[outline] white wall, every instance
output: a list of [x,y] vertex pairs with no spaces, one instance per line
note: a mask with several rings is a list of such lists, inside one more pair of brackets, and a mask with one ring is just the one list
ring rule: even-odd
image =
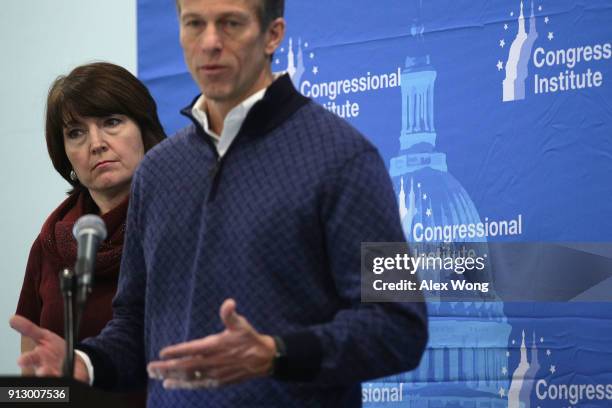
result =
[[0,298],[0,375],[19,372],[16,362],[19,351],[19,338],[8,326],[8,320],[15,310],[21,286],[29,249],[47,216],[64,198],[68,185],[53,169],[46,150],[43,119],[46,94],[51,83],[58,75],[67,73],[75,66],[96,60],[105,60],[124,66],[135,74],[137,69],[136,22],[136,0],[2,0],[0,4],[0,224],[0,253],[2,261]]

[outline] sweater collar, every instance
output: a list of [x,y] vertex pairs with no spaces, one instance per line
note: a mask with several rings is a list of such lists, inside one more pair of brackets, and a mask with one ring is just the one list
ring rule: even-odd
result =
[[[290,77],[287,73],[277,79],[267,88],[263,97],[252,106],[241,125],[236,138],[244,133],[250,137],[254,137],[258,135],[263,135],[271,131],[302,106],[307,103],[309,99],[301,95],[294,87]],[[189,105],[181,110],[181,114],[191,119],[199,133],[203,134],[207,134],[198,120],[193,116],[192,109],[201,96],[197,95]]]
[[211,140],[215,143],[219,156],[223,156],[239,132],[240,128],[252,106],[257,102],[262,99],[267,88],[264,88],[250,96],[229,111],[224,120],[223,129],[220,135],[216,133],[210,128],[207,114],[204,109],[205,103],[205,97],[202,93],[193,106],[191,112],[193,117],[198,120],[205,133],[211,136]]

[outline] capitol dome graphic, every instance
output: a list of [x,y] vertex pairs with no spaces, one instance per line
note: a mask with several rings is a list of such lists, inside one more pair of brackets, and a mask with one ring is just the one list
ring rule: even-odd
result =
[[[428,307],[430,319],[430,342],[417,370],[377,380],[381,387],[399,382],[404,384],[402,406],[424,408],[486,407],[491,408],[509,407],[506,393],[508,389],[508,340],[512,329],[503,313],[503,302],[450,302],[428,297]],[[457,179],[448,172],[446,154],[436,150],[435,105],[435,83],[437,72],[432,64],[425,37],[425,30],[421,20],[421,1],[415,1],[416,18],[412,26],[401,82],[401,100],[402,112],[398,154],[390,160],[389,172],[396,191],[403,228],[412,250],[423,248],[423,243],[415,241],[414,228],[417,224],[422,228],[461,224],[479,223],[481,219],[477,209],[469,194]],[[486,241],[482,238],[470,240],[486,246]],[[379,402],[363,405],[380,407],[387,404]],[[471,241],[465,238],[464,243],[450,243],[451,247]]]

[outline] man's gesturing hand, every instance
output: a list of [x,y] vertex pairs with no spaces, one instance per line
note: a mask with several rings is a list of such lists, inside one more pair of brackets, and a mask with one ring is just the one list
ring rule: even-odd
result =
[[163,380],[164,388],[211,388],[244,381],[254,378],[267,375],[271,370],[274,356],[276,352],[275,342],[271,336],[259,334],[244,317],[236,313],[236,302],[232,299],[226,299],[220,309],[220,317],[226,329],[222,332],[199,339],[166,347],[160,351],[161,361],[151,362],[148,366],[149,375],[153,378]]
[[[65,353],[65,340],[49,330],[41,328],[24,317],[15,315],[10,318],[9,323],[11,327],[22,335],[31,338],[37,346],[33,350],[23,354],[18,358],[17,362],[20,367],[26,369],[28,368],[33,370],[36,376],[53,376],[58,377],[62,375],[62,369]],[[89,379],[85,365],[81,359],[77,356],[75,363],[74,378],[87,383]]]

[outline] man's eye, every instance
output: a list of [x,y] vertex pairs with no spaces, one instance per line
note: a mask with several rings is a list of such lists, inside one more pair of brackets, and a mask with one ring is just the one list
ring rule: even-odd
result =
[[239,27],[240,27],[241,23],[239,21],[233,20],[227,20],[223,21],[223,26],[228,29],[235,29]]
[[203,24],[204,23],[200,20],[188,20],[184,22],[184,24],[185,26],[191,28],[198,28],[202,26]]

